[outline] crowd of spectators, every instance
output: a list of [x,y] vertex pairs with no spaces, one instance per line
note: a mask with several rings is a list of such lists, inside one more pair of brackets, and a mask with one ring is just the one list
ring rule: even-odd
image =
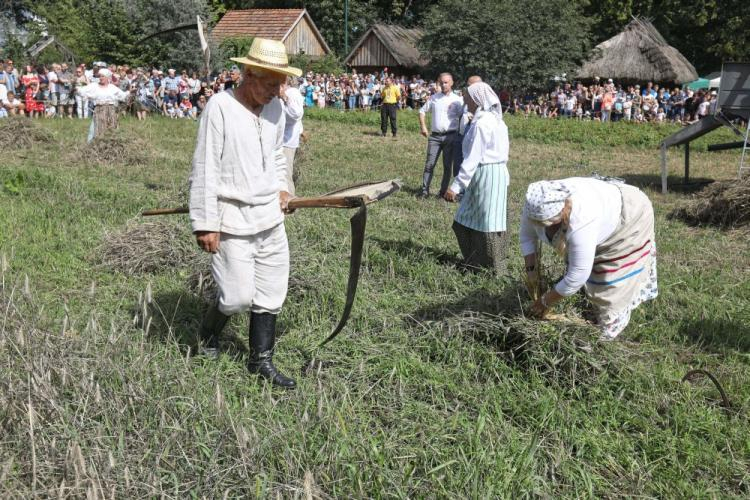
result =
[[178,73],[173,69],[163,70],[157,69],[132,68],[127,65],[108,65],[103,62],[96,62],[90,67],[82,65],[71,68],[66,63],[37,66],[26,65],[20,72],[14,65],[12,60],[6,60],[0,76],[0,116],[15,115],[25,115],[33,117],[89,118],[92,109],[87,99],[78,92],[80,88],[98,81],[98,73],[103,67],[112,72],[111,83],[130,94],[122,112],[131,112],[140,119],[144,119],[148,113],[156,113],[172,118],[183,118],[196,119],[213,94],[236,85],[239,80],[239,70],[233,71],[226,70],[219,73],[209,82],[198,77],[196,72],[189,73],[184,70]]
[[610,79],[603,83],[596,79],[591,85],[565,83],[557,86],[551,92],[540,94],[529,94],[519,97],[510,97],[507,93],[501,92],[501,98],[507,111],[511,113],[548,118],[569,118],[581,120],[586,119],[604,122],[615,121],[692,123],[714,112],[716,105],[716,91],[701,90],[695,91],[688,88],[675,87],[671,89],[649,82],[642,87],[638,84],[624,86],[615,83]]
[[391,78],[394,84],[400,88],[400,100],[397,104],[402,109],[415,109],[421,107],[432,94],[440,91],[437,81],[424,80],[420,75],[414,75],[409,78],[405,76],[396,76],[385,68],[381,71],[373,73],[358,73],[356,69],[352,69],[351,73],[337,74],[322,74],[309,72],[301,78],[300,91],[305,100],[305,107],[333,108],[340,110],[371,110],[379,108],[382,102],[381,93],[387,77]]
[[[64,63],[44,66],[26,66],[20,71],[7,59],[0,73],[0,116],[23,114],[33,117],[48,117],[89,118],[91,105],[76,90],[97,80],[100,68],[108,68],[112,73],[111,82],[131,95],[122,112],[131,112],[142,120],[149,112],[173,118],[197,119],[212,95],[238,85],[241,74],[240,68],[233,67],[214,74],[209,78],[200,78],[196,72],[139,68],[95,62],[89,67],[82,65],[71,67]],[[657,84],[623,86],[610,80],[602,83],[597,78],[591,85],[565,83],[558,85],[550,92],[513,95],[503,90],[498,91],[504,110],[509,113],[547,118],[591,119],[596,121],[675,122],[689,123],[713,112],[716,93],[700,90],[695,92],[686,88],[662,88]],[[349,73],[335,74],[307,73],[299,79],[299,89],[307,107],[331,108],[342,111],[368,111],[380,108],[385,78],[389,76],[400,89],[399,109],[418,109],[435,93],[440,91],[436,81],[426,80],[419,75],[397,76],[385,69],[377,72],[359,73],[354,69]]]

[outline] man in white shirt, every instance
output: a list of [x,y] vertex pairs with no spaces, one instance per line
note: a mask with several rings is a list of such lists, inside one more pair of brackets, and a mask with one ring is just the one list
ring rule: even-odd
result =
[[287,181],[288,191],[291,196],[295,196],[296,189],[294,183],[294,163],[296,152],[299,147],[300,137],[302,133],[303,129],[302,119],[304,114],[304,99],[297,87],[298,83],[297,79],[293,77],[288,77],[286,84],[282,86],[279,97],[282,102],[285,115],[285,125],[283,147],[284,152],[287,162]]
[[231,59],[244,65],[241,83],[237,87],[214,95],[209,101],[201,115],[190,181],[190,219],[199,247],[212,254],[212,273],[219,290],[217,304],[209,310],[201,327],[200,336],[204,343],[203,353],[212,357],[217,356],[221,331],[231,315],[250,310],[248,370],[281,387],[293,388],[297,383],[278,371],[272,361],[276,330],[276,319],[286,298],[289,272],[289,251],[284,225],[284,218],[289,198],[286,161],[283,151],[285,120],[283,107],[278,97],[286,76],[300,77],[301,71],[288,65],[286,50],[282,42],[255,38],[246,57]]
[[[450,73],[442,73],[438,80],[441,91],[431,96],[418,112],[422,135],[428,138],[427,155],[424,170],[422,187],[416,197],[423,198],[429,197],[429,190],[434,168],[441,153],[443,157],[443,174],[440,191],[437,197],[442,197],[447,189],[452,177],[457,174],[459,165],[455,167],[455,160],[454,147],[461,147],[457,142],[460,121],[463,114],[463,103],[461,98],[452,92],[453,80]],[[427,112],[431,112],[431,131],[428,131],[425,121],[425,116]]]

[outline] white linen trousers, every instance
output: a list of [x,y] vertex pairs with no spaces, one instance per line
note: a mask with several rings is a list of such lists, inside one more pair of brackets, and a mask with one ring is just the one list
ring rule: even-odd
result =
[[281,223],[271,228],[252,235],[242,236],[221,233],[219,249],[212,259],[212,273],[219,290],[218,309],[226,316],[250,310],[253,312],[279,314],[287,294],[289,271],[289,254],[288,243],[284,224]]

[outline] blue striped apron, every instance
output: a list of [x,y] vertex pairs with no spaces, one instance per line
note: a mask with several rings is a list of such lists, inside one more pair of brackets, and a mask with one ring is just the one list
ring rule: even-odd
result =
[[507,204],[507,196],[509,181],[509,175],[506,162],[488,164],[480,164],[474,174],[469,185],[463,194],[460,205],[455,215],[455,221],[460,224],[471,229],[482,232],[506,232]]

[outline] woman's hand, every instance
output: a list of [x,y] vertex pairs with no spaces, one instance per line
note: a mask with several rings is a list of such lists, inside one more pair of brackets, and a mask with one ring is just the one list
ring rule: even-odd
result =
[[457,195],[453,190],[449,188],[444,194],[444,199],[449,202],[456,202],[457,200]]
[[549,309],[542,303],[542,296],[533,303],[530,310],[530,316],[537,318],[543,318]]
[[544,318],[548,311],[558,302],[564,297],[561,295],[553,288],[543,294],[532,304],[530,313],[533,317]]

